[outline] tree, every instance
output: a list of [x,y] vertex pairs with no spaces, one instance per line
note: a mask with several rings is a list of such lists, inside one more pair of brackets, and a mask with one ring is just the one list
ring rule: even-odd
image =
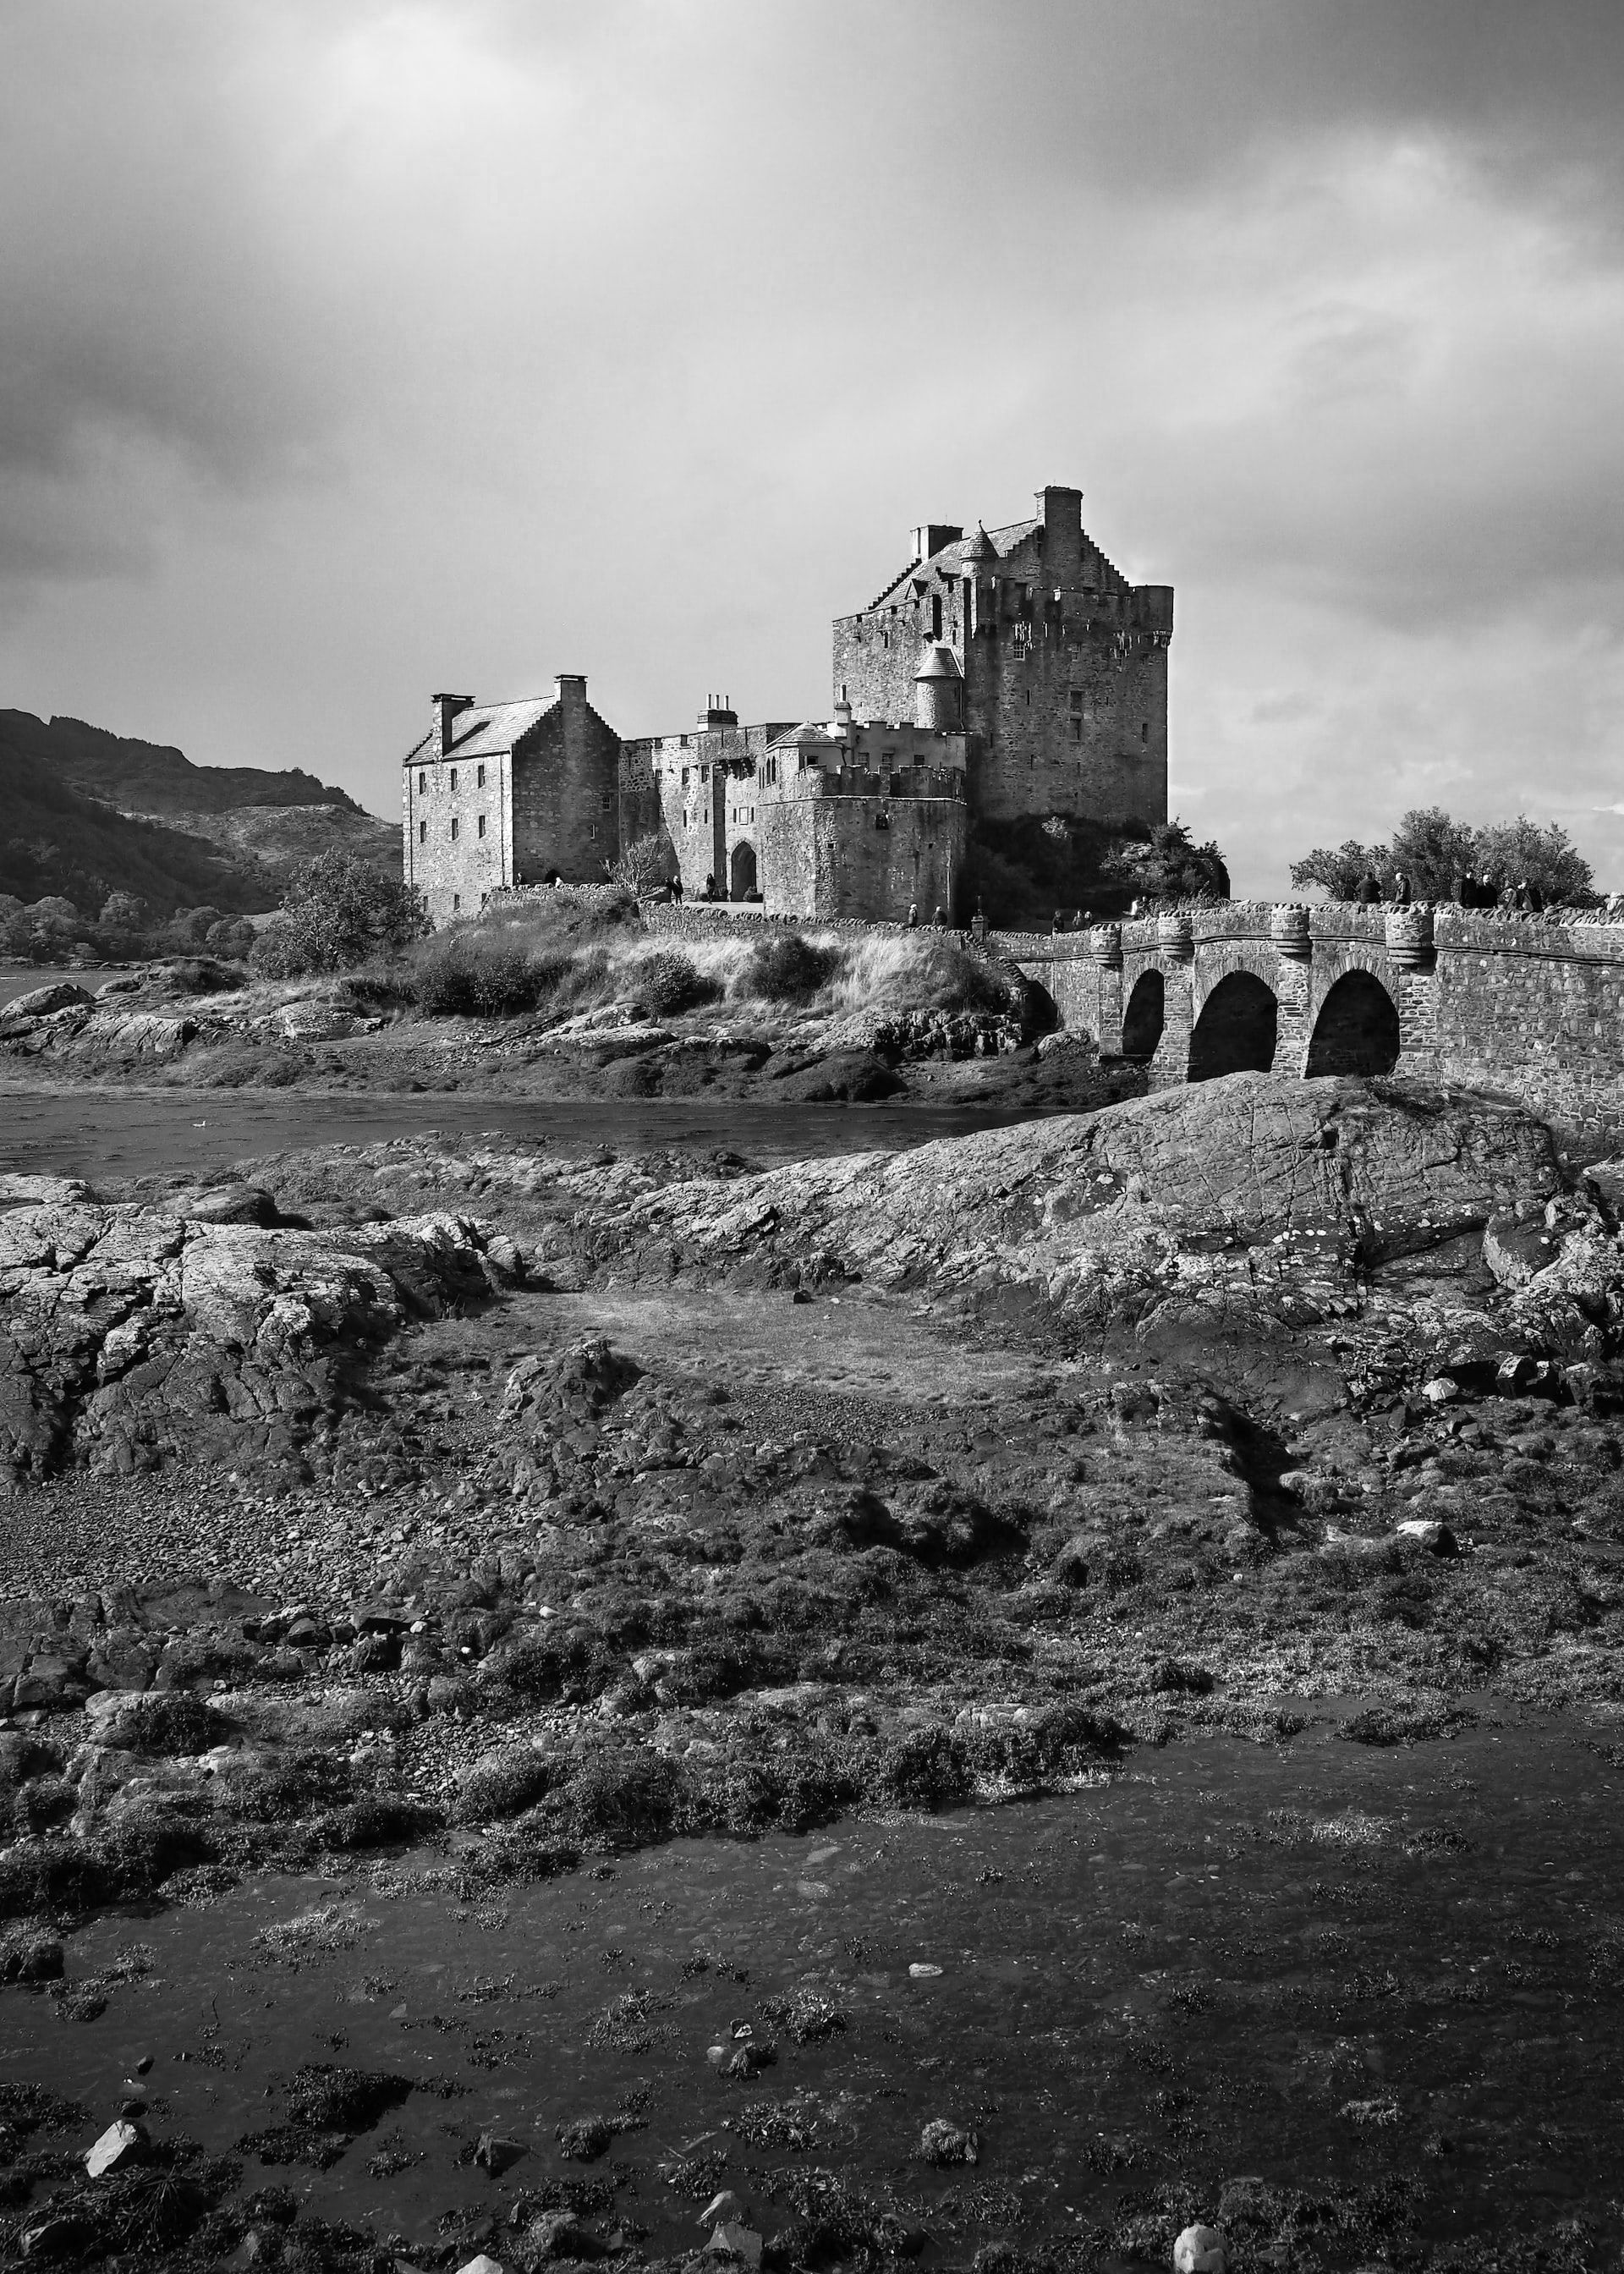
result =
[[115,890],[109,893],[102,907],[98,920],[100,928],[107,931],[121,934],[139,932],[148,921],[147,904],[139,896],[125,890]]
[[282,920],[258,934],[252,958],[256,968],[273,976],[338,969],[361,962],[371,953],[402,948],[430,928],[421,898],[415,887],[388,877],[368,862],[335,848],[296,868],[283,893]]
[[635,897],[643,897],[670,881],[677,866],[669,838],[663,831],[647,833],[634,840],[613,862],[605,862],[603,868],[610,880]]
[[1148,843],[1123,845],[1101,864],[1102,872],[1117,879],[1136,896],[1161,901],[1229,899],[1230,884],[1227,865],[1215,841],[1196,846],[1186,826],[1177,818],[1151,826]]
[[[1415,899],[1435,901],[1453,897],[1457,878],[1481,867],[1479,833],[1471,825],[1455,822],[1442,808],[1415,809],[1404,813],[1394,834],[1390,849],[1390,871],[1402,870],[1409,878]],[[1386,884],[1388,872],[1380,871]]]
[[1581,906],[1594,899],[1592,869],[1559,824],[1538,825],[1520,815],[1514,823],[1497,825],[1477,832],[1479,870],[1486,870],[1500,884],[1525,879],[1537,887],[1548,904]]
[[1368,872],[1380,878],[1391,872],[1391,858],[1387,846],[1366,846],[1350,839],[1338,848],[1315,848],[1303,860],[1291,865],[1290,884],[1297,889],[1311,884],[1321,885],[1333,900],[1351,900],[1360,881]]
[[1593,899],[1591,869],[1559,824],[1539,825],[1521,816],[1515,823],[1477,827],[1455,820],[1444,809],[1411,809],[1402,817],[1390,844],[1365,846],[1350,840],[1336,849],[1317,848],[1290,868],[1293,887],[1319,883],[1333,900],[1352,900],[1361,877],[1373,873],[1385,892],[1390,890],[1396,870],[1405,871],[1416,899],[1434,901],[1453,898],[1461,876],[1488,874],[1497,886],[1528,879],[1548,903],[1581,905]]

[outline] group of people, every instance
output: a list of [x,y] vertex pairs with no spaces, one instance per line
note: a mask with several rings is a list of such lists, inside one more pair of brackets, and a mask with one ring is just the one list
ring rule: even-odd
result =
[[[935,908],[931,920],[933,928],[947,928],[948,919],[944,907],[938,904]],[[906,928],[918,928],[920,922],[917,903],[910,903],[906,918]]]

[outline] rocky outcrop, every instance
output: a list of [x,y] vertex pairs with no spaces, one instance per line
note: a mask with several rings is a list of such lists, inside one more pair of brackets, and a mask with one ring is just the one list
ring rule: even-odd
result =
[[484,1230],[465,1217],[440,1213],[342,1231],[269,1226],[267,1196],[248,1186],[172,1198],[160,1209],[99,1203],[84,1190],[65,1197],[51,1179],[31,1206],[13,1177],[7,1189],[26,1202],[0,1215],[0,1477],[36,1478],[69,1459],[125,1472],[179,1456],[229,1462],[254,1456],[292,1457],[350,1393],[355,1367],[410,1319],[485,1298],[517,1261],[509,1241],[492,1257]]
[[729,1183],[675,1186],[604,1212],[598,1255],[624,1257],[634,1269],[714,1269],[786,1286],[849,1276],[891,1287],[992,1297],[1017,1290],[1074,1316],[1139,1320],[1161,1307],[1245,1305],[1289,1321],[1341,1302],[1362,1270],[1482,1226],[1492,1215],[1540,1208],[1564,1181],[1546,1130],[1528,1115],[1481,1102],[1452,1101],[1357,1081],[1304,1083],[1262,1074],[1240,1074],[1126,1103],[1092,1116],[1056,1118],[895,1153],[805,1163]]

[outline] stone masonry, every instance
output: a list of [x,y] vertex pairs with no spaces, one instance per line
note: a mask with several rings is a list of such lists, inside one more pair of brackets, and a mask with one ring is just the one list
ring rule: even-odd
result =
[[560,674],[553,697],[482,706],[462,696],[436,695],[432,731],[406,757],[402,777],[404,875],[419,888],[437,924],[475,914],[497,890],[560,877],[568,882],[598,882],[620,850],[620,738],[587,702],[585,677]]
[[960,727],[968,737],[970,810],[993,818],[1063,812],[1108,823],[1165,821],[1167,815],[1168,653],[1174,620],[1172,587],[1130,584],[1082,529],[1080,491],[1052,485],[1037,493],[1037,516],[990,531],[928,523],[913,532],[913,562],[865,608],[833,622],[834,695],[861,718],[914,718],[921,656],[938,645],[951,654],[961,687],[957,717],[936,710],[933,723]]

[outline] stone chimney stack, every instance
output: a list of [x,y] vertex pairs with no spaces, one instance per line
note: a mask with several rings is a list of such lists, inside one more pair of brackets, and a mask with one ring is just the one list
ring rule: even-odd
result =
[[910,533],[913,561],[916,562],[928,559],[948,544],[958,541],[963,535],[962,524],[922,524],[915,527]]
[[454,721],[460,712],[472,706],[473,697],[438,692],[432,699],[437,715],[440,753],[442,757],[451,746],[455,731]]
[[1036,494],[1036,504],[1043,523],[1042,558],[1046,577],[1061,586],[1075,585],[1081,580],[1081,490],[1058,486],[1047,486]]
[[578,712],[585,706],[586,675],[583,674],[561,674],[555,676],[555,698],[568,712]]

